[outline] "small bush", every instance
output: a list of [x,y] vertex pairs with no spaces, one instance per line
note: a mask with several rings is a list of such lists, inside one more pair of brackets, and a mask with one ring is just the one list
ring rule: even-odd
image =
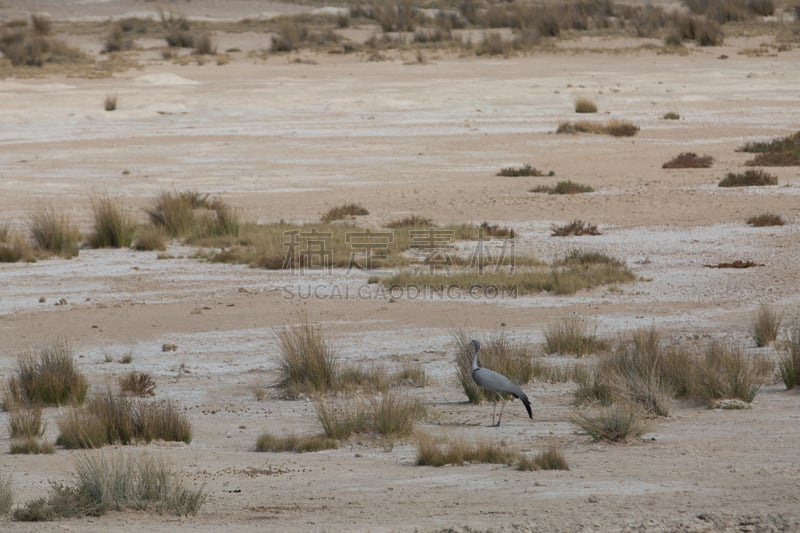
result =
[[627,121],[614,120],[603,123],[599,122],[582,121],[574,122],[563,122],[557,127],[556,134],[573,134],[582,133],[605,134],[618,137],[625,136],[634,136],[639,131],[639,127]]
[[141,251],[162,251],[166,250],[166,232],[162,227],[150,224],[150,225],[141,226],[135,231],[132,245],[134,249]]
[[787,338],[783,344],[782,349],[783,353],[779,362],[779,370],[783,381],[787,389],[792,389],[800,385],[800,326],[796,325],[787,333]]
[[30,216],[28,226],[31,238],[38,248],[67,258],[77,256],[79,252],[80,233],[68,215],[57,212],[51,208],[45,208],[34,212]]
[[338,441],[323,435],[314,435],[302,437],[292,434],[285,437],[278,437],[268,433],[263,433],[258,437],[256,442],[255,451],[262,452],[294,452],[298,453],[313,452],[331,449],[336,449],[338,446]]
[[127,374],[119,378],[120,391],[135,396],[143,397],[148,396],[154,396],[156,385],[155,381],[150,373],[132,371]]
[[332,208],[324,214],[322,215],[321,220],[324,223],[328,223],[333,221],[340,220],[350,217],[360,216],[369,214],[368,210],[359,204],[355,203],[346,203],[344,205]]
[[679,113],[675,112],[666,112],[662,117],[662,119],[667,120],[678,120],[681,118]]
[[575,100],[574,105],[574,109],[576,113],[597,113],[597,107],[594,101],[586,97],[580,97]]
[[762,305],[759,310],[756,316],[752,327],[753,337],[758,347],[762,347],[767,346],[777,338],[781,323],[781,318],[779,314],[771,308]]
[[520,457],[516,468],[523,471],[536,470],[569,470],[569,466],[563,453],[555,445],[551,445],[532,458],[525,456]]
[[[492,335],[482,343],[479,355],[479,363],[481,367],[488,368],[502,374],[512,381],[521,385],[529,382],[533,373],[532,354],[528,348],[519,343],[512,341],[504,333]],[[456,377],[469,401],[476,404],[482,403],[483,398],[492,401],[496,398],[494,394],[478,386],[472,378],[471,368],[473,353],[469,338],[464,331],[458,331],[454,338],[456,350]]]
[[758,186],[768,186],[777,185],[778,181],[776,176],[770,174],[762,170],[748,170],[743,173],[728,173],[725,178],[720,181],[718,186],[723,187]]
[[752,216],[747,219],[746,223],[751,226],[757,227],[780,226],[785,225],[785,222],[781,216],[773,213],[764,213],[764,214]]
[[751,142],[739,147],[738,151],[754,153],[757,155],[752,159],[744,164],[749,166],[795,166],[800,165],[800,131],[782,138],[776,138],[766,142]]
[[337,357],[334,348],[327,342],[321,329],[310,324],[305,317],[299,325],[289,327],[285,326],[277,334],[280,352],[279,364],[282,378],[277,386],[291,396],[303,393],[325,392],[333,387],[336,379],[337,367]]
[[419,401],[409,396],[393,393],[383,394],[380,401],[374,405],[374,424],[376,432],[382,436],[391,438],[407,436],[411,434],[415,422],[424,415],[424,407]]
[[632,405],[618,404],[613,404],[606,407],[587,412],[574,413],[571,417],[571,421],[589,434],[594,441],[603,440],[613,442],[624,441],[631,437],[638,437],[648,430],[640,409]]
[[124,210],[113,200],[105,196],[97,199],[92,199],[92,207],[94,215],[94,230],[88,241],[95,248],[109,247],[118,248],[131,246],[135,226],[130,214]]
[[562,226],[554,225],[551,226],[551,236],[581,236],[588,235],[595,236],[603,234],[599,230],[596,225],[584,222],[580,220],[576,220]]
[[117,106],[117,95],[109,95],[111,94],[105,96],[104,103],[104,109],[109,112],[116,110]]
[[387,222],[386,227],[392,229],[420,227],[431,227],[435,226],[432,219],[416,215],[411,215],[388,223]]
[[432,466],[439,467],[447,465],[463,465],[471,463],[512,464],[519,459],[520,455],[516,450],[507,449],[501,444],[496,444],[488,442],[479,442],[471,444],[462,440],[444,441],[438,441],[426,433],[419,433],[416,440],[417,450],[416,464],[420,466]]
[[39,349],[38,357],[30,350],[19,358],[17,372],[9,378],[5,402],[6,408],[17,403],[40,405],[60,405],[83,402],[88,388],[88,383],[83,375],[77,370],[71,348],[61,339]]
[[10,511],[13,504],[13,499],[12,480],[11,476],[3,472],[0,476],[0,516],[7,515]]
[[712,166],[713,161],[713,157],[708,155],[700,156],[693,152],[683,152],[671,160],[663,164],[661,168],[668,169],[697,168],[708,168]]
[[316,403],[317,414],[326,436],[332,439],[344,440],[357,433],[368,433],[374,426],[374,413],[371,407],[367,402],[352,397],[349,401],[325,405],[321,400]]
[[573,182],[570,179],[565,181],[560,181],[554,186],[537,186],[529,191],[535,193],[560,194],[574,194],[594,192],[594,187]]
[[582,356],[607,350],[609,346],[608,342],[598,338],[594,332],[590,332],[586,321],[579,316],[571,315],[549,324],[544,334],[545,340],[545,353],[552,354],[556,353]]
[[496,175],[506,177],[530,177],[553,176],[556,174],[552,171],[546,173],[534,167],[530,163],[526,163],[520,167],[503,167]]

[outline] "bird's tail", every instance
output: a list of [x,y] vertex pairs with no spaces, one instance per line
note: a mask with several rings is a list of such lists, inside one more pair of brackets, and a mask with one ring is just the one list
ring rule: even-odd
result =
[[532,419],[532,411],[530,403],[528,397],[524,394],[521,395],[517,397],[521,400],[525,407],[528,413],[530,418]]

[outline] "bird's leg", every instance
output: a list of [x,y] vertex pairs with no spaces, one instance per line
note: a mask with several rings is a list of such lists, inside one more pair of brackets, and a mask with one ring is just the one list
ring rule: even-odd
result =
[[500,414],[497,421],[497,427],[499,427],[503,412],[506,401],[505,398],[502,398],[501,402],[502,401]]
[[496,399],[497,398],[493,399],[493,404],[492,423],[492,427],[496,426],[495,425],[495,419],[496,405],[497,403]]

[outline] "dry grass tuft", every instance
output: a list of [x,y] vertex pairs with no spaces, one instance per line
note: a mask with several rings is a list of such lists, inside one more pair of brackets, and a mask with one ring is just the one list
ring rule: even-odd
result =
[[587,235],[596,236],[602,234],[596,225],[584,222],[580,220],[575,220],[562,226],[554,225],[551,226],[551,236],[582,236]]
[[574,105],[574,109],[576,113],[597,113],[598,109],[594,101],[587,97],[580,97],[575,99]]
[[117,99],[118,101],[117,95],[112,95],[110,94],[105,96],[104,103],[104,110],[109,112],[117,109]]
[[28,351],[19,358],[17,372],[8,379],[7,394],[4,401],[6,408],[17,404],[36,405],[62,405],[83,402],[88,388],[88,380],[77,370],[71,349],[65,340],[58,340],[39,349],[38,354]]
[[45,430],[45,425],[42,421],[42,410],[40,406],[31,408],[15,409],[9,412],[8,420],[9,435],[11,439],[10,446],[10,454],[46,454],[53,453],[53,447],[46,440],[42,440]]
[[326,436],[332,439],[345,440],[354,434],[370,432],[373,426],[373,410],[370,404],[361,398],[351,398],[347,400],[331,403],[326,403],[322,400],[317,401],[316,406],[317,414]]
[[258,437],[256,442],[255,451],[262,452],[293,452],[298,453],[313,452],[331,449],[336,449],[338,446],[338,441],[325,435],[313,435],[301,437],[293,434],[283,437],[278,437],[268,433],[263,433]]
[[3,472],[0,476],[0,516],[7,515],[11,510],[13,503],[12,479],[10,475]]
[[747,219],[746,223],[751,226],[757,227],[780,226],[785,225],[785,222],[781,216],[773,213],[763,213],[763,214],[752,216]]
[[156,384],[151,374],[144,372],[131,371],[127,374],[119,378],[119,385],[122,392],[133,396],[144,397],[155,395]]
[[666,112],[662,117],[662,119],[667,120],[678,120],[681,118],[679,113],[670,111],[671,112]]
[[594,187],[573,182],[570,179],[565,181],[560,181],[554,186],[549,186],[541,185],[529,190],[529,192],[537,193],[558,194],[574,194],[594,192]]
[[740,400],[750,404],[764,382],[765,377],[772,369],[772,363],[762,358],[748,358],[739,346],[728,345],[716,341],[709,344],[702,359],[696,367],[694,390],[695,396],[711,407],[720,400]]
[[516,235],[516,234],[513,228],[506,227],[495,224],[490,224],[485,221],[480,224],[479,228],[480,234],[484,236],[505,238],[509,238],[513,239]]
[[781,316],[774,310],[763,304],[757,313],[752,327],[753,337],[758,347],[762,347],[767,346],[777,339],[781,323]]
[[295,396],[299,394],[310,394],[326,392],[334,387],[337,375],[337,358],[335,350],[326,340],[320,328],[309,323],[307,318],[303,318],[300,324],[293,326],[286,326],[277,332],[280,354],[279,364],[282,377],[278,385],[289,396]]
[[605,351],[610,347],[608,342],[598,338],[594,331],[589,332],[589,326],[584,318],[575,315],[571,315],[550,323],[544,333],[545,341],[544,351],[548,354],[560,353],[582,356]]
[[240,223],[237,212],[221,200],[209,200],[208,195],[193,191],[185,191],[177,193],[162,192],[152,207],[146,210],[151,222],[155,226],[163,229],[169,236],[186,238],[196,241],[211,237],[235,237],[239,234]]
[[429,218],[416,215],[410,215],[403,218],[387,223],[386,227],[391,229],[406,228],[423,228],[435,226],[433,220]]
[[352,218],[356,216],[368,215],[369,211],[358,203],[353,203],[351,202],[332,208],[324,214],[322,215],[321,220],[324,223],[329,223],[333,221],[346,219],[347,218]]
[[661,168],[668,169],[699,168],[708,168],[712,166],[713,161],[713,157],[708,155],[700,156],[693,152],[683,152],[671,160],[663,164]]
[[554,176],[555,172],[552,170],[546,173],[534,167],[530,163],[526,163],[520,167],[504,167],[495,175],[505,177],[531,177]]
[[63,42],[50,36],[51,23],[45,16],[33,15],[30,20],[30,26],[26,23],[11,27],[0,28],[0,51],[4,57],[8,59],[13,66],[27,66],[40,67],[48,63],[77,63],[87,61],[86,57],[80,50],[70,47]]
[[331,439],[344,440],[355,434],[374,433],[390,439],[411,435],[415,421],[424,416],[425,411],[423,406],[418,400],[406,395],[387,393],[381,396],[380,400],[370,402],[359,398],[350,398],[326,405],[321,399],[317,403],[317,413],[326,435]]
[[617,137],[630,136],[636,135],[639,131],[639,127],[627,121],[613,120],[605,122],[582,121],[574,122],[561,122],[555,132],[559,134],[573,134],[582,133],[605,134]]
[[731,187],[754,186],[772,186],[778,184],[777,177],[762,170],[748,170],[743,173],[729,173],[718,184],[719,187]]
[[109,247],[117,248],[124,247],[131,247],[135,226],[134,222],[129,212],[120,207],[118,203],[107,196],[99,197],[91,200],[94,217],[94,232],[88,239],[91,246],[98,248]]
[[162,251],[166,250],[166,242],[167,234],[165,230],[160,226],[150,224],[137,227],[135,231],[132,246],[135,249],[141,251]]
[[69,216],[52,208],[43,208],[31,213],[28,223],[28,228],[32,240],[39,249],[68,258],[77,256],[79,252],[80,233]]
[[783,381],[787,389],[792,389],[800,385],[800,326],[796,325],[787,332],[786,339],[782,344],[782,349],[783,353],[779,362],[779,370]]
[[631,404],[612,404],[612,405],[587,412],[576,412],[571,417],[571,421],[589,434],[594,441],[603,440],[613,442],[624,441],[632,437],[639,437],[649,429],[640,408]]
[[0,263],[5,262],[16,262],[20,261],[33,262],[36,258],[34,251],[26,239],[18,232],[10,230],[8,226],[0,225]]
[[564,453],[554,445],[551,445],[531,458],[527,456],[520,456],[516,466],[517,470],[525,471],[538,470],[570,470]]
[[471,444],[461,439],[444,441],[440,441],[425,433],[418,433],[416,438],[417,452],[416,464],[420,466],[432,466],[439,467],[447,465],[455,465],[459,466],[471,463],[483,463],[512,465],[520,456],[518,451],[509,449],[500,444],[496,444],[484,441]]

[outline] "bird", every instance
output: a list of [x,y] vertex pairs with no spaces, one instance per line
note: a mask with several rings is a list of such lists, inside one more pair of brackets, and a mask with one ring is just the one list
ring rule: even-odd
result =
[[[519,386],[503,375],[490,369],[480,367],[478,364],[478,352],[480,349],[480,344],[478,340],[472,339],[470,343],[474,351],[472,362],[472,377],[476,384],[494,393],[495,397],[493,404],[492,427],[499,427],[505,404],[505,397],[500,393],[507,393],[521,400],[525,407],[530,418],[532,419],[532,411],[528,397]],[[502,400],[501,411],[496,424],[495,421],[496,403],[498,398]]]

